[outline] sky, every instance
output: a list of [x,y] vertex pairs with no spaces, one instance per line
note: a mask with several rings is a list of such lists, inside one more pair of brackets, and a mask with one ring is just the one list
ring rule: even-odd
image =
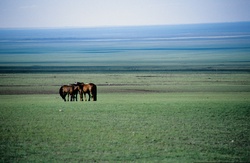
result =
[[14,28],[55,27],[88,27],[111,26],[126,26],[149,25],[189,24],[206,23],[229,22],[250,21],[250,0],[0,0],[0,28]]

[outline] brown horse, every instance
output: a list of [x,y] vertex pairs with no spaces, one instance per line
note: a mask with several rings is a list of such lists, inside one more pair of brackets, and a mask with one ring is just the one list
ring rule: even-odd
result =
[[84,101],[87,101],[86,95],[87,93],[89,97],[88,101],[90,101],[90,98],[91,96],[93,101],[97,101],[97,86],[95,84],[91,83],[85,83],[87,84],[78,82],[74,84],[81,86],[79,87],[81,87],[81,90],[79,90],[80,96],[81,101],[83,101],[83,93],[84,95]]
[[74,98],[77,102],[77,98],[78,92],[81,92],[81,86],[80,86],[76,84],[69,84],[74,86],[74,95],[76,96],[73,96],[73,100],[74,102]]
[[64,101],[66,101],[66,97],[68,94],[68,102],[69,100],[69,95],[71,96],[70,101],[74,101],[75,97],[76,94],[76,102],[77,100],[77,94],[80,89],[81,89],[80,86],[72,84],[70,85],[64,85],[60,87],[59,92],[60,95]]

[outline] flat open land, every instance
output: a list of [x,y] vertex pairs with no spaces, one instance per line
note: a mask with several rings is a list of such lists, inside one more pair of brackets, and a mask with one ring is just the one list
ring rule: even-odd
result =
[[[245,162],[250,161],[250,74],[246,72],[214,72],[178,72],[156,73],[127,73],[65,74],[47,73],[35,74],[31,73],[19,74],[0,74],[0,115],[1,119],[0,132],[0,148],[1,162],[126,162]],[[75,81],[96,83],[98,90],[97,101],[83,102],[64,102],[58,92],[61,85],[75,82]]]
[[[171,162],[250,162],[250,22],[233,22],[227,23],[140,26],[78,28],[64,28],[42,29],[38,28],[10,29],[0,29],[0,157],[0,162]],[[60,86],[75,82],[91,82],[97,84],[97,101],[80,101],[64,102],[59,93]]]

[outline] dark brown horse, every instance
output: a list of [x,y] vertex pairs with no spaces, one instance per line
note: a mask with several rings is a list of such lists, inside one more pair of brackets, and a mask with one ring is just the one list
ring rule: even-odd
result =
[[59,92],[60,95],[64,101],[66,101],[66,97],[68,94],[68,102],[69,100],[69,94],[71,98],[70,97],[70,101],[74,101],[75,97],[76,94],[76,102],[77,100],[77,95],[79,90],[81,89],[80,86],[72,84],[68,85],[64,85],[60,87]]
[[73,100],[74,102],[74,98],[77,102],[77,98],[78,92],[81,93],[81,86],[80,86],[76,84],[69,84],[74,86],[74,93],[75,97],[74,95]]
[[79,86],[80,86],[81,90],[79,90],[80,96],[81,101],[83,101],[83,93],[84,95],[84,101],[87,101],[86,94],[88,94],[89,98],[88,97],[88,101],[90,101],[90,98],[91,96],[93,101],[97,101],[97,86],[95,84],[91,83],[84,83],[76,82],[78,83],[74,83]]

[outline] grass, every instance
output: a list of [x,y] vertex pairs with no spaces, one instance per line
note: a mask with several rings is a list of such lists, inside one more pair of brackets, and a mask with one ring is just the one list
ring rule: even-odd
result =
[[[5,78],[1,78],[1,89],[3,93],[10,84],[22,94],[18,95],[11,92],[7,95],[0,95],[1,108],[0,153],[2,162],[127,162],[188,162],[203,161],[248,162],[250,157],[250,132],[249,128],[250,122],[249,74],[129,74],[107,74],[103,75],[87,74],[71,74],[68,79],[66,74],[57,75],[54,79],[55,74],[21,74],[17,75],[5,74]],[[98,87],[98,102],[63,102],[57,93],[59,88],[55,83],[84,79],[88,81],[97,81]],[[43,85],[43,89],[55,93],[39,94],[39,90],[31,90],[25,93],[24,87],[18,84],[34,87],[43,83],[44,81],[48,86]]]
[[111,74],[113,73],[105,74],[0,74],[1,79],[0,82],[1,89],[0,94],[42,94],[57,94],[60,86],[64,84],[74,83],[75,81],[88,82],[93,82],[98,85],[98,92],[103,93],[128,93],[133,90],[137,90],[137,92],[145,93],[156,92],[241,92],[250,91],[249,84],[250,86],[250,78],[248,73],[219,73],[221,74],[213,73],[202,73],[173,73],[155,74],[146,73],[140,74],[136,73],[132,74]]

